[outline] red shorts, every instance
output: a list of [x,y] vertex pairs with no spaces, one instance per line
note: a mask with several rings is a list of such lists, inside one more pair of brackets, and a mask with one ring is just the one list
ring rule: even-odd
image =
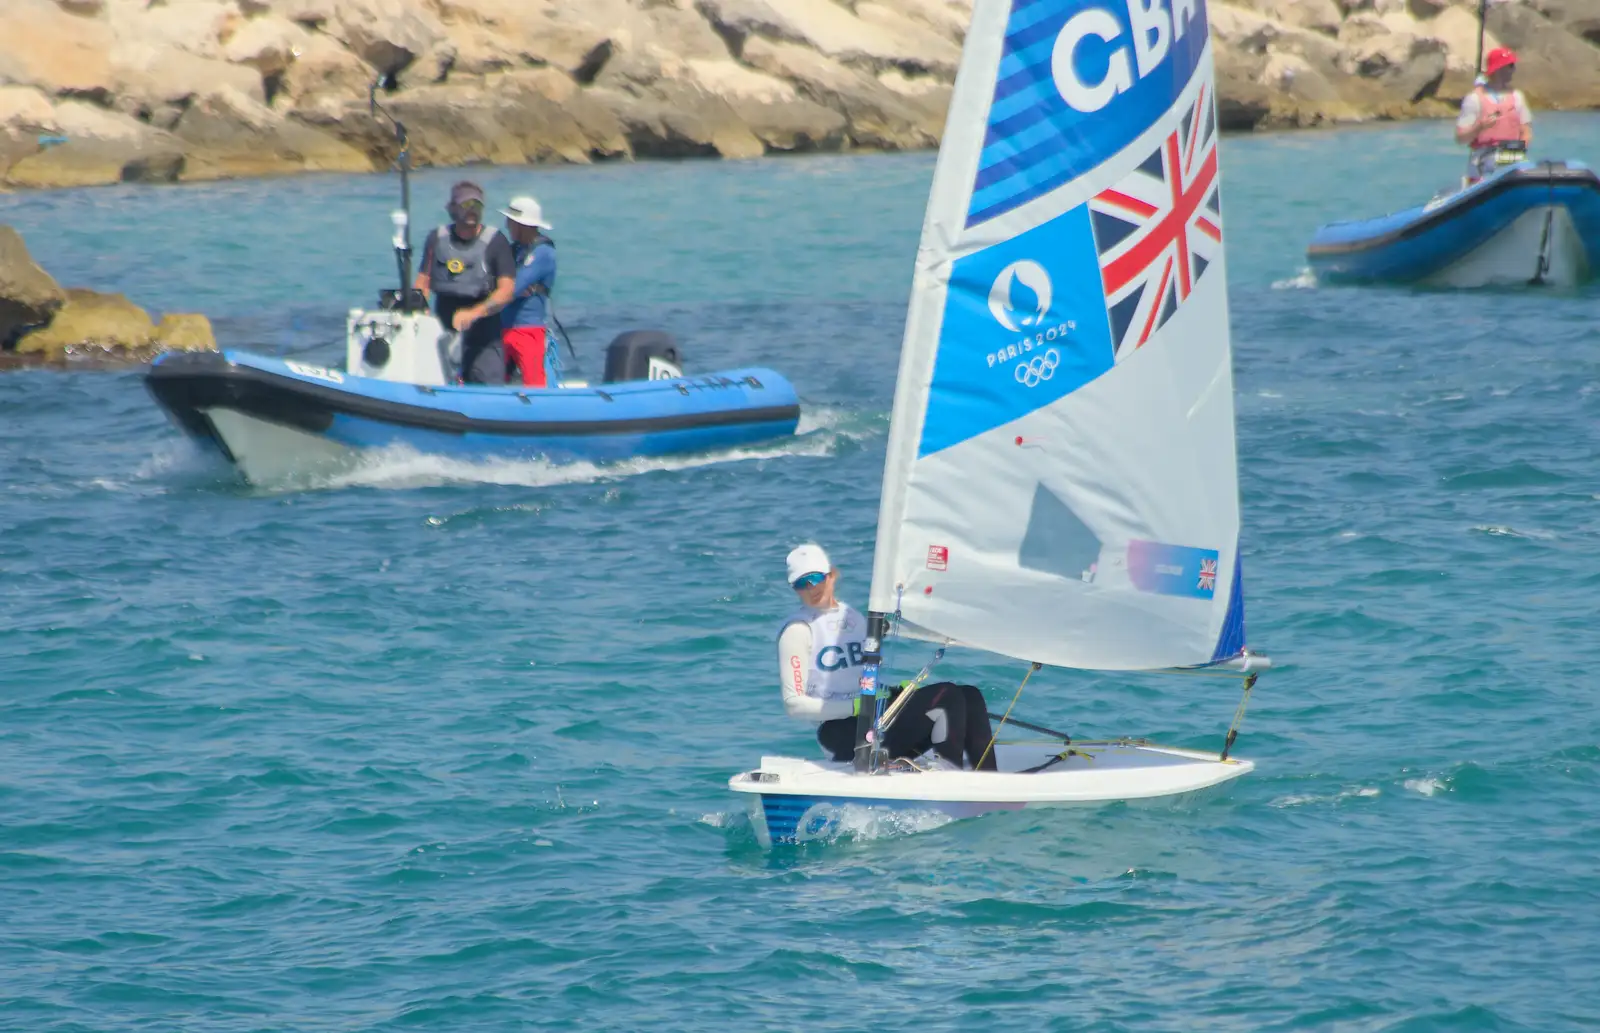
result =
[[511,366],[515,365],[521,372],[522,386],[542,388],[547,386],[546,363],[547,331],[546,327],[518,327],[502,330],[502,338],[509,378]]

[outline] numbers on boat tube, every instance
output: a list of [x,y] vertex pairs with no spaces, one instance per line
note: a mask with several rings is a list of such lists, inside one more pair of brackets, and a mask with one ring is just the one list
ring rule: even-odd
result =
[[344,377],[342,373],[324,368],[287,360],[285,364],[290,371],[301,375],[328,381],[334,383],[343,383]]

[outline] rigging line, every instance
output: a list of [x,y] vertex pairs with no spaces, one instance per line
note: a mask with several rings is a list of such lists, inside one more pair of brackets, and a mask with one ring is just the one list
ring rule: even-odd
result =
[[974,766],[974,770],[982,770],[982,765],[994,747],[997,738],[1009,718],[1011,711],[1020,697],[1032,673],[1042,668],[1042,663],[1032,662],[1016,693],[997,727],[995,729],[978,763]]
[[1008,723],[1022,728],[1043,734],[1070,744],[1072,740],[1069,735],[1014,717],[1008,718]]
[[880,731],[885,730],[891,725],[913,693],[928,678],[936,664],[943,658],[945,651],[943,647],[935,648],[933,656],[923,667],[914,678],[907,682],[901,683],[899,696],[880,714],[879,725]]
[[1224,746],[1219,756],[1219,760],[1226,761],[1229,753],[1234,743],[1245,714],[1251,693],[1257,679],[1257,674],[1253,673],[1246,679],[1243,689],[1243,694],[1227,733]]
[[1531,282],[1535,285],[1542,285],[1549,270],[1549,253],[1553,220],[1555,215],[1553,180],[1549,179],[1549,171],[1554,163],[1546,162],[1542,164],[1546,171],[1547,197],[1548,204],[1546,210],[1541,241],[1535,274]]

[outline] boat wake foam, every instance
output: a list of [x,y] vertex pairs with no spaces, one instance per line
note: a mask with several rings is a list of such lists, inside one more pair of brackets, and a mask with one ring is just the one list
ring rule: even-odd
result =
[[[795,436],[779,441],[699,454],[630,459],[606,463],[583,461],[560,463],[542,459],[465,459],[418,452],[402,445],[360,454],[350,466],[334,470],[311,471],[276,482],[252,485],[253,490],[266,494],[352,488],[409,489],[468,484],[531,487],[535,488],[614,481],[649,473],[681,471],[730,463],[798,457],[830,457],[844,444],[881,433],[874,422],[837,407],[805,407]],[[186,444],[181,451],[163,449],[152,455],[140,468],[139,479],[160,478],[164,473],[187,473],[196,466],[197,451]],[[206,464],[207,471],[215,472],[215,464]]]
[[1271,284],[1272,289],[1277,290],[1304,289],[1314,289],[1318,287],[1318,281],[1313,271],[1308,267],[1303,267],[1295,277],[1276,281]]
[[[875,808],[857,804],[819,805],[811,810],[796,832],[796,838],[780,845],[791,846],[816,844],[829,845],[845,842],[868,842],[909,836],[937,829],[958,819],[937,810]],[[735,838],[757,839],[747,811],[708,812],[700,817],[700,823],[724,832]]]

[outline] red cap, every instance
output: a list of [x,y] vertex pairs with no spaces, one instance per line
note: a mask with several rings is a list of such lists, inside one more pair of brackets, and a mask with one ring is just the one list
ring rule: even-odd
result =
[[1517,55],[1511,48],[1499,47],[1488,51],[1485,62],[1485,74],[1492,75],[1504,68],[1517,63]]

